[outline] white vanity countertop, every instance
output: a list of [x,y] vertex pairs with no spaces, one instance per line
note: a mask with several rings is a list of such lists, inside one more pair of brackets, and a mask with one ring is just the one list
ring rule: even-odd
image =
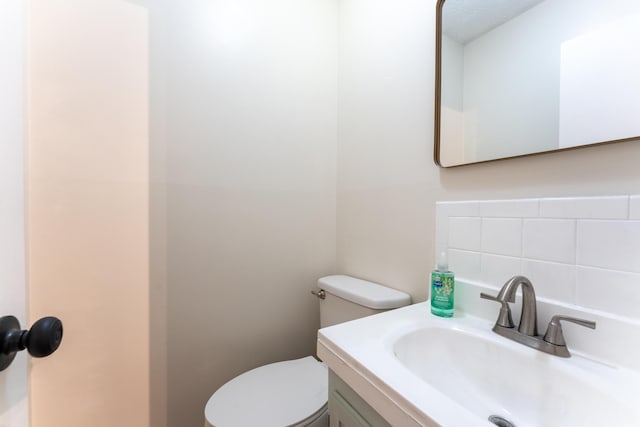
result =
[[[487,288],[477,288],[471,284],[465,291],[475,306],[474,316],[457,309],[453,318],[441,318],[431,314],[428,302],[421,303],[322,329],[318,332],[317,355],[391,424],[398,427],[423,426],[437,426],[454,427],[493,426],[482,408],[485,376],[490,375],[501,375],[503,366],[495,360],[505,355],[505,378],[497,381],[516,382],[527,375],[519,375],[524,366],[530,382],[536,383],[539,376],[548,376],[537,385],[542,390],[540,403],[530,396],[527,405],[520,405],[523,396],[501,396],[500,402],[507,400],[502,407],[491,402],[489,406],[498,412],[521,406],[530,406],[536,411],[525,413],[520,411],[520,420],[513,420],[520,427],[539,425],[543,418],[536,419],[537,403],[544,407],[550,402],[542,402],[549,384],[553,384],[561,400],[570,399],[566,403],[571,410],[561,410],[574,425],[575,414],[583,412],[581,401],[589,408],[589,402],[598,402],[601,396],[614,404],[612,408],[599,409],[599,415],[615,415],[620,407],[625,414],[620,425],[640,426],[640,395],[636,394],[640,386],[640,373],[630,362],[638,350],[636,340],[621,340],[619,334],[615,337],[603,337],[583,328],[566,328],[567,344],[574,357],[564,358],[549,355],[501,337],[491,331],[498,313],[495,303],[480,301],[479,291],[497,292]],[[396,355],[396,344],[400,338],[425,329],[437,330],[440,336],[465,336],[476,343],[473,351],[456,350],[457,363],[463,364],[481,386],[481,394],[470,392],[463,384],[458,395],[455,383],[447,384],[448,394],[422,378],[403,364]],[[430,346],[433,341],[423,339],[419,346],[418,363],[422,363],[420,354],[428,353],[430,366],[439,365],[441,353],[445,357],[445,351],[438,352],[440,344],[434,343],[432,354]],[[546,326],[548,312],[586,315],[573,312],[570,307],[555,306],[545,309],[546,302],[542,301],[538,319],[539,326]],[[608,333],[618,321],[602,318],[593,313],[585,313],[598,322],[600,332]],[[613,349],[601,350],[598,345],[608,340]],[[484,362],[475,362],[480,353],[484,354]],[[514,303],[514,321],[520,318]],[[636,325],[629,324],[627,328],[637,333]],[[521,390],[527,390],[528,383],[521,384]],[[595,354],[582,351],[596,348]],[[556,377],[570,378],[566,383]],[[492,369],[485,369],[486,364],[493,364]],[[608,358],[615,353],[619,360]],[[446,382],[447,376],[443,374],[440,379]],[[493,350],[483,351],[490,346]],[[565,414],[572,411],[574,415]]]

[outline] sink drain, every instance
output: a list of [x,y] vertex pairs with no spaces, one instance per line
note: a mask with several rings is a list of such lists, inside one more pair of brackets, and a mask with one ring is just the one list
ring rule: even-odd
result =
[[495,425],[499,427],[516,427],[516,425],[510,421],[500,416],[494,415],[488,416],[488,420]]

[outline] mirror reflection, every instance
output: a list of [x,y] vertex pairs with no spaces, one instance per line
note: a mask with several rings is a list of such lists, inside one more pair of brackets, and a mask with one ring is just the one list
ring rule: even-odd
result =
[[440,0],[438,4],[438,43],[436,103],[436,136],[435,159],[438,164],[446,167],[614,141],[636,139],[640,134],[640,0]]

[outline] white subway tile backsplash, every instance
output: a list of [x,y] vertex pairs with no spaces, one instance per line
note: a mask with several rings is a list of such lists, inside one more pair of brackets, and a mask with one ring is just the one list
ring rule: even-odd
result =
[[630,201],[629,218],[632,219],[636,219],[636,220],[640,219],[640,195],[633,195],[635,196],[630,196]]
[[570,303],[574,303],[576,294],[576,266],[572,264],[566,264],[532,260],[528,259],[522,259],[522,274],[526,277],[533,283],[537,296],[558,300]]
[[[448,201],[446,202],[436,202],[436,224],[447,224],[449,217],[479,217],[479,207],[477,201]],[[440,253],[442,251],[446,251],[449,245],[449,236],[448,227],[440,227],[436,226],[435,234],[436,244],[436,253]]]
[[448,223],[449,227],[449,247],[451,248],[475,251],[480,251],[481,247],[481,218],[459,217],[450,217]]
[[509,279],[514,276],[521,274],[521,259],[516,257],[510,257],[486,254],[482,254],[481,263],[481,281],[489,285],[500,287]]
[[576,224],[575,220],[533,219],[525,219],[523,226],[523,257],[546,261],[551,261],[571,264],[575,263],[576,240]]
[[540,217],[551,218],[571,218],[594,219],[626,219],[628,215],[629,205],[629,196],[610,196],[608,197],[592,197],[570,198],[549,198],[540,200]]
[[522,219],[506,218],[483,218],[482,222],[481,241],[481,252],[501,255],[514,256],[518,257],[522,255]]
[[[449,217],[445,209],[438,203],[436,204],[435,219],[436,223],[435,232],[435,253],[438,254],[443,251],[446,251],[449,245],[449,231],[448,229]],[[443,224],[448,224],[444,227]]]
[[583,306],[624,316],[640,319],[640,274],[585,267],[577,267],[577,283],[576,304]]
[[577,264],[584,266],[590,266],[623,271],[640,272],[640,221],[621,221],[579,220],[577,228],[578,232],[577,249]]
[[538,296],[605,312],[613,313],[640,321],[640,195],[620,196],[446,202],[436,203],[436,249],[448,251],[450,268],[459,278],[499,288],[512,276],[522,274],[533,282]]
[[501,200],[479,201],[479,214],[483,217],[509,217],[522,218],[537,217],[539,210],[539,203],[538,199],[515,199],[511,200]]
[[478,252],[465,251],[450,249],[449,252],[449,269],[454,272],[456,278],[460,278],[475,282],[481,280],[481,254]]

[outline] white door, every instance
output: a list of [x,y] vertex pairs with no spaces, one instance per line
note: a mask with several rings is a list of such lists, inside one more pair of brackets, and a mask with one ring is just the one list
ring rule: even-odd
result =
[[[24,328],[26,324],[26,315],[24,209],[24,86],[24,2],[20,0],[0,0],[0,316],[13,315],[17,317]],[[0,427],[28,427],[27,357],[19,353],[11,366],[0,373]]]

